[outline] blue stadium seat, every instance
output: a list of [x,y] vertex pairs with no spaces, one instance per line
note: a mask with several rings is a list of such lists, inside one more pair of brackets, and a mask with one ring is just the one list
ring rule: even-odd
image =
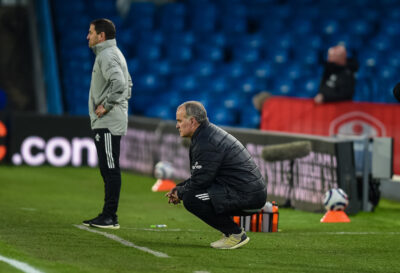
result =
[[396,68],[392,66],[383,66],[378,72],[379,78],[383,79],[384,80],[391,80],[396,78],[399,79],[399,77],[398,77],[400,73],[398,72],[398,68]]
[[136,47],[135,57],[140,60],[143,61],[153,61],[161,58],[161,49],[159,45],[155,44],[145,43],[141,43],[140,41]]
[[361,67],[369,67],[371,68],[379,66],[381,63],[382,59],[379,52],[372,50],[367,49],[359,53],[359,60]]
[[159,101],[164,103],[173,109],[175,109],[186,100],[185,98],[185,94],[178,90],[174,89],[166,89],[168,90],[163,90],[159,97]]
[[137,40],[143,43],[155,44],[162,45],[164,41],[164,33],[159,30],[150,30],[152,31],[144,30],[146,31],[141,31],[138,33],[137,34],[138,38]]
[[239,38],[238,45],[243,47],[246,48],[251,48],[258,49],[262,48],[265,44],[265,39],[264,35],[260,32],[256,32],[256,33],[247,34]]
[[219,68],[222,74],[228,77],[235,78],[242,76],[245,73],[243,64],[241,62],[237,62],[237,61],[235,62],[225,63],[220,66]]
[[319,91],[320,79],[318,76],[313,76],[308,77],[305,77],[297,80],[296,83],[296,88],[298,88],[295,95],[298,97],[309,98],[313,98],[318,92]]
[[221,47],[225,47],[227,45],[228,41],[227,37],[228,35],[222,32],[214,32],[210,33],[204,33],[200,36],[199,40],[203,42],[203,44],[208,44],[217,46],[223,48]]
[[274,75],[274,71],[270,62],[266,61],[258,61],[250,66],[251,71],[254,76],[260,79],[266,79],[270,78]]
[[175,62],[184,62],[188,61],[192,59],[192,49],[191,47],[187,45],[173,44],[167,44],[166,47],[166,56],[170,61]]
[[205,60],[218,62],[223,60],[224,58],[224,52],[222,48],[220,46],[207,43],[199,43],[201,44],[196,44],[194,50],[196,57],[199,59]]
[[132,2],[129,11],[123,21],[123,27],[127,29],[134,30],[132,29],[141,31],[145,30],[149,31],[155,28],[155,18],[156,8],[154,3],[150,2]]
[[171,87],[175,89],[184,91],[189,92],[193,91],[193,90],[197,89],[198,85],[198,83],[196,77],[190,74],[181,74],[183,75],[178,75],[173,78],[172,81]]
[[174,68],[170,61],[165,59],[160,59],[162,60],[159,60],[148,62],[144,65],[147,70],[158,74],[159,75],[167,76],[171,75],[174,71]]
[[291,27],[296,34],[299,35],[306,35],[314,33],[315,30],[312,21],[306,17],[302,17],[300,18],[295,18],[291,23]]
[[133,79],[133,88],[136,90],[143,90],[154,91],[159,90],[165,86],[165,83],[163,77],[159,75],[152,73],[137,73],[136,75],[132,75]]
[[244,76],[239,78],[234,81],[232,89],[235,90],[240,91],[240,94],[242,94],[246,96],[252,96],[258,91],[260,91],[257,85],[257,82],[255,77],[251,76]]
[[224,126],[234,126],[236,123],[237,117],[236,119],[236,114],[234,110],[227,109],[223,107],[219,107],[218,106],[214,107],[209,107],[208,112],[209,121],[217,125]]
[[337,20],[329,19],[325,19],[327,20],[323,20],[321,24],[321,30],[324,35],[332,35],[336,34],[340,32],[339,25],[338,21]]
[[217,15],[218,10],[214,3],[206,1],[203,2],[199,1],[191,1],[189,4],[189,9],[188,13],[189,13],[188,19],[189,27],[195,32],[205,33],[209,33],[215,31],[216,27],[217,18],[218,14]]
[[216,74],[207,81],[203,83],[203,87],[206,91],[207,90],[213,94],[220,94],[225,92],[223,91],[226,91],[230,89],[230,82],[224,76]]
[[240,111],[240,115],[239,120],[240,118],[239,126],[245,128],[258,129],[260,128],[261,118],[261,114],[251,105],[246,107],[245,107]]
[[294,55],[295,61],[297,61],[299,65],[304,65],[308,67],[314,67],[319,66],[321,65],[320,60],[319,51],[316,50],[311,48],[303,48],[297,51],[296,51]]
[[156,7],[154,2],[149,1],[143,2],[145,1],[131,1],[131,3],[128,15],[126,17],[126,21],[131,23],[134,24],[136,19],[142,17],[154,18],[155,13],[156,11]]
[[140,61],[136,58],[129,58],[131,59],[127,59],[127,64],[129,73],[133,76],[133,75],[136,76],[136,73],[140,70],[141,66]]
[[398,50],[394,51],[390,51],[388,54],[384,54],[383,57],[383,63],[386,65],[392,66],[398,68],[400,67],[400,51],[396,51]]
[[274,88],[273,93],[274,95],[289,96],[293,95],[295,91],[294,88],[294,84],[293,80],[286,76],[282,76],[282,77],[275,79],[274,84]]
[[286,24],[285,23],[281,18],[276,18],[275,20],[271,20],[271,18],[267,17],[263,18],[259,18],[259,26],[258,30],[266,36],[271,36],[276,35],[285,31]]
[[392,46],[392,42],[393,43],[390,37],[385,35],[382,35],[382,34],[375,37],[370,41],[370,45],[372,48],[373,49],[379,51],[385,51],[389,50]]
[[[90,11],[94,18],[98,18],[100,14],[103,18],[110,18],[110,16],[114,16],[114,15],[118,14],[116,5],[116,1],[112,0],[97,0],[90,3],[90,7],[89,11]],[[71,2],[73,1],[68,1]]]
[[211,76],[214,72],[214,66],[212,62],[208,61],[197,60],[189,64],[189,72],[197,76],[206,77]]
[[233,50],[233,58],[235,61],[251,63],[249,62],[255,62],[259,60],[261,55],[259,50],[256,48],[240,46],[241,47],[235,47]]
[[186,5],[183,3],[178,3],[170,2],[160,7],[159,12],[157,15],[158,26],[161,30],[165,32],[176,31],[183,31],[186,27],[185,14],[186,16]]
[[159,103],[161,104],[154,104],[151,106],[146,110],[145,111],[146,116],[150,117],[159,118],[165,120],[175,120],[176,116],[175,115],[175,109],[163,103]]
[[370,22],[366,20],[360,19],[357,19],[353,20],[348,23],[347,24],[349,30],[352,35],[355,35],[359,37],[365,37],[369,35],[371,35],[374,30],[375,26]]
[[177,44],[181,44],[190,46],[195,43],[196,39],[196,38],[193,32],[189,31],[183,31],[181,32],[173,32],[168,34],[166,38],[168,43]]
[[245,17],[241,16],[234,16],[236,17],[230,16],[223,16],[220,20],[220,28],[223,32],[228,33],[245,33],[247,30],[247,22]]
[[240,94],[237,92],[231,92],[227,94],[221,94],[219,97],[219,98],[222,102],[223,105],[225,109],[229,109],[236,110],[240,109],[243,105],[242,106],[243,99],[244,97]]
[[[279,95],[302,97],[312,97],[316,94],[328,47],[341,43],[350,49],[349,55],[355,54],[360,64],[354,101],[392,102],[393,98],[389,91],[394,81],[400,79],[400,51],[395,47],[400,41],[400,8],[396,6],[398,0],[383,0],[376,4],[358,0],[351,1],[335,0],[320,1],[310,0],[283,1],[277,0],[197,0],[177,1],[166,4],[157,5],[152,1],[132,1],[130,11],[124,19],[118,15],[115,0],[100,0],[93,3],[86,1],[52,1],[61,76],[68,109],[76,113],[81,113],[87,103],[87,89],[95,56],[86,45],[87,24],[95,17],[107,17],[112,19],[117,27],[117,43],[127,59],[128,67],[133,79],[135,94],[151,106],[155,101],[147,98],[153,96],[166,101],[169,95],[176,105],[179,96],[185,99],[196,98],[214,106],[214,100],[223,102],[228,94],[242,94],[242,105],[252,102],[245,102],[253,92],[267,90]],[[145,114],[145,109],[135,109],[135,113]],[[362,15],[354,18],[354,10]],[[203,90],[212,96],[202,95]],[[239,114],[235,109],[232,116]],[[230,124],[238,124],[236,119]],[[74,102],[79,99],[85,102]]]
[[267,51],[266,54],[269,57],[267,58],[271,60],[276,64],[285,64],[289,61],[290,55],[289,56],[289,51],[285,49],[272,49],[274,50]]
[[[386,36],[386,35],[394,37],[399,37],[400,33],[400,23],[399,21],[395,21],[392,19],[387,19],[389,20],[384,20],[381,25],[381,30],[382,36]],[[400,20],[400,18],[397,19]]]

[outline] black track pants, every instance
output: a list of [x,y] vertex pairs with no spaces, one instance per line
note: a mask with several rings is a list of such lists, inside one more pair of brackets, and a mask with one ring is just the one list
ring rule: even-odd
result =
[[232,216],[225,214],[216,214],[207,192],[203,190],[201,191],[191,191],[185,192],[183,198],[183,202],[186,209],[190,212],[195,215],[209,225],[227,235],[240,233],[241,231],[237,224],[233,221]]
[[93,136],[97,151],[99,166],[102,177],[104,182],[105,192],[104,204],[102,213],[106,216],[115,217],[118,207],[121,184],[121,174],[119,165],[120,145],[121,136],[116,136],[111,134],[108,129],[93,129]]

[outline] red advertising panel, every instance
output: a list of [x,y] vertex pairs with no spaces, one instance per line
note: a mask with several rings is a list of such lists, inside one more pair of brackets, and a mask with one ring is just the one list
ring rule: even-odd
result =
[[289,98],[283,97],[274,97],[267,100],[263,106],[261,128],[263,130],[311,134],[323,136],[345,135],[358,136],[381,137],[392,137],[394,140],[394,173],[400,174],[400,142],[396,141],[400,136],[400,105],[394,104],[347,102],[329,103],[320,105],[316,105],[312,99]]

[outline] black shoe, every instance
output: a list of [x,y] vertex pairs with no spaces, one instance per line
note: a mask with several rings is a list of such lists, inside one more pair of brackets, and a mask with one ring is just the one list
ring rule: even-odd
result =
[[89,225],[92,227],[95,227],[107,229],[118,229],[120,228],[120,224],[119,226],[118,222],[116,215],[115,217],[103,216],[103,215],[89,221]]
[[85,220],[81,223],[85,226],[88,226],[89,227],[91,222],[98,219],[98,218],[102,217],[102,214],[99,214],[98,216],[92,219],[88,220]]

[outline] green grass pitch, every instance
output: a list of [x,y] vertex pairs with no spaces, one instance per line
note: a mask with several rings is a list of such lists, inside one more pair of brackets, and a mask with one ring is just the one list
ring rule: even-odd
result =
[[[280,209],[279,233],[248,233],[251,241],[242,248],[234,250],[216,250],[209,247],[209,243],[220,238],[220,234],[186,211],[182,205],[174,206],[168,204],[164,194],[150,192],[156,179],[124,172],[119,211],[120,231],[96,230],[113,234],[136,245],[168,254],[169,258],[160,258],[138,249],[127,246],[98,234],[79,229],[73,225],[79,225],[82,220],[96,216],[102,207],[103,185],[98,169],[82,168],[24,167],[0,166],[0,255],[26,263],[43,272],[174,272],[247,272],[361,272],[400,272],[400,203],[382,200],[375,211],[370,213],[361,212],[350,217],[352,223],[319,223],[323,215],[288,209]],[[21,272],[7,263],[0,261],[0,272]],[[168,224],[166,229],[149,229],[152,224]]]

